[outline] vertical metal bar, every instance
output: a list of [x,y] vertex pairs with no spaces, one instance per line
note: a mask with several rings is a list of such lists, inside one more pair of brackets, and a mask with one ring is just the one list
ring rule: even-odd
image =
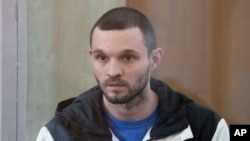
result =
[[27,85],[27,36],[27,12],[26,14],[27,9],[26,4],[26,0],[17,0],[17,16],[16,14],[17,20],[17,120],[16,118],[17,125],[16,129],[17,135],[16,140],[19,141],[26,141],[26,102],[27,104],[26,99],[27,89],[26,91]]

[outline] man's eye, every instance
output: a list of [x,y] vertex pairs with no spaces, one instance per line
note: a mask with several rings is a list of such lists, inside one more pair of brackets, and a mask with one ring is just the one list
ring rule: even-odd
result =
[[98,58],[96,59],[102,62],[105,62],[108,58],[104,55],[99,55],[95,58]]
[[125,55],[127,56],[124,56],[124,60],[127,61],[132,61],[133,60],[133,56],[129,55]]
[[106,57],[104,56],[100,56],[100,60],[106,60]]

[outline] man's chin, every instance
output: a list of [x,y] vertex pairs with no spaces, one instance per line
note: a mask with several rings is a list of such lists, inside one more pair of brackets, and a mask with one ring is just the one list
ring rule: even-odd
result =
[[105,97],[107,100],[108,101],[113,104],[124,104],[128,102],[128,101],[130,101],[125,98],[118,97],[114,96],[109,96],[105,95]]

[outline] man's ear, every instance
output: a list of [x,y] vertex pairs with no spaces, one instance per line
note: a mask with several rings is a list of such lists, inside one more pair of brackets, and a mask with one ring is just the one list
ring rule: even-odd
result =
[[160,64],[162,59],[164,55],[164,53],[163,49],[159,48],[157,48],[153,50],[151,54],[150,63],[151,63],[150,66],[150,70],[152,71],[156,69],[159,64]]
[[88,51],[90,58],[92,55],[92,49],[88,49],[90,50]]

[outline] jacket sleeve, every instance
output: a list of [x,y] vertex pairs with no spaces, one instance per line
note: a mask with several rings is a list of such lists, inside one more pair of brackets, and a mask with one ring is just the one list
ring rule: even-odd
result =
[[218,124],[215,132],[213,136],[212,141],[228,141],[230,140],[229,131],[226,121],[223,119],[221,119]]
[[46,127],[42,127],[39,132],[37,137],[36,141],[54,141],[54,140],[48,129]]

